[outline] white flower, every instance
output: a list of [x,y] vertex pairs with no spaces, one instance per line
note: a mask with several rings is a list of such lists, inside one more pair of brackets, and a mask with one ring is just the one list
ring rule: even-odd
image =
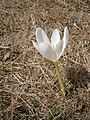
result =
[[61,41],[60,35],[58,29],[55,29],[52,34],[51,39],[51,41],[49,41],[49,39],[46,34],[42,28],[37,28],[36,31],[36,38],[37,42],[34,42],[33,40],[33,44],[35,48],[36,48],[39,53],[41,53],[41,55],[50,60],[54,62],[58,60],[64,51],[64,49],[65,49],[68,42],[69,34],[67,27],[65,27],[64,30],[64,36],[62,40]]

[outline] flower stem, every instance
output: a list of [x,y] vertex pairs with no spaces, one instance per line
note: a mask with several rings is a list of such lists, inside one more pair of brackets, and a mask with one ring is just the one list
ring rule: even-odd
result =
[[59,81],[62,93],[63,93],[63,96],[65,96],[65,91],[63,83],[61,77],[59,70],[58,63],[58,61],[54,62],[54,63],[56,70],[56,71]]

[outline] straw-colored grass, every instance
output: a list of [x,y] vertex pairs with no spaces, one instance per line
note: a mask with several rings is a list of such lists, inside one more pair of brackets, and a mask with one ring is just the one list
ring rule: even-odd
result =
[[[1,0],[0,3],[0,120],[90,120],[90,1],[88,0],[74,0],[76,1],[68,0]],[[63,36],[63,29],[66,25],[68,26],[70,35],[69,42],[67,47],[63,55],[59,60],[59,66],[62,76],[64,83],[66,94],[65,98],[62,95],[55,71],[54,66],[51,62],[42,57],[34,48],[32,44],[32,40],[36,40],[35,35],[36,27],[42,27],[50,38],[53,29],[58,28],[61,32],[61,36]]]

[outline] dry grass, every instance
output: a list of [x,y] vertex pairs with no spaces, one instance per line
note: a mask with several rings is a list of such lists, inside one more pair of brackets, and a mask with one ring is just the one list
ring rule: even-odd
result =
[[[68,0],[9,0],[1,0],[0,3],[0,120],[90,120],[90,53],[90,0],[74,0],[76,1]],[[47,33],[49,37],[53,29],[57,28],[61,30],[61,32],[66,25],[68,26],[70,33],[70,37],[67,49],[65,50],[64,55],[60,58],[59,63],[60,70],[62,71],[62,78],[63,78],[66,91],[66,95],[63,99],[60,89],[58,81],[55,72],[53,64],[44,58],[36,51],[32,45],[32,40],[35,40],[35,31],[38,26],[43,28]]]

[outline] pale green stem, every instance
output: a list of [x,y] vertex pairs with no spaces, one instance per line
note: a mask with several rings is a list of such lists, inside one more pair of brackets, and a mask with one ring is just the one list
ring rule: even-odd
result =
[[62,93],[63,93],[63,96],[65,96],[65,91],[63,83],[61,77],[59,70],[58,63],[58,61],[54,62],[54,63],[56,70],[56,71],[59,81]]

